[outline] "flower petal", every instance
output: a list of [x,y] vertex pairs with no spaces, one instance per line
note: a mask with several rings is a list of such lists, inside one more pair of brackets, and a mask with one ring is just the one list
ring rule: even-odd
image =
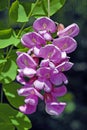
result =
[[36,73],[36,71],[34,69],[30,68],[25,68],[24,67],[23,72],[24,75],[29,77],[29,78],[33,77]]
[[38,76],[44,79],[45,78],[46,79],[50,78],[51,73],[51,69],[48,67],[42,67],[38,69],[37,72],[37,76]]
[[52,85],[50,81],[49,80],[45,80],[44,83],[44,91],[47,92],[51,92],[52,88]]
[[63,62],[57,66],[56,65],[56,69],[58,69],[58,71],[68,71],[70,68],[71,70],[71,68],[73,65],[73,63],[66,61]]
[[68,36],[73,37],[77,36],[79,32],[79,28],[77,24],[74,23],[70,25],[64,29],[60,31],[57,32],[59,33],[57,33],[59,37]]
[[55,63],[58,63],[61,59],[61,53],[60,49],[55,46],[51,44],[52,45],[47,45],[43,47],[41,47],[39,52],[39,56],[45,59],[49,59],[51,61]]
[[45,108],[47,113],[51,115],[59,116],[64,110],[66,105],[66,103],[60,102],[61,103],[54,102],[50,102],[52,103],[48,103],[46,104],[46,108]]
[[52,94],[54,97],[58,97],[63,96],[67,93],[67,89],[64,85],[60,87],[55,87],[52,92]]
[[31,56],[26,53],[23,53],[19,55],[17,59],[17,63],[19,67],[23,69],[23,68],[27,67],[31,68],[29,67],[34,68],[38,65],[36,63]]
[[29,104],[34,106],[35,104],[35,107],[38,103],[38,97],[35,95],[31,95],[33,94],[29,95],[30,96],[26,97],[26,99],[24,100],[26,104]]
[[36,107],[38,106],[35,105],[25,104],[24,106],[20,106],[19,109],[20,111],[26,114],[31,114],[35,112],[36,111]]
[[35,80],[34,85],[36,89],[41,90],[44,88],[44,84],[43,80],[39,79],[37,80]]
[[31,33],[24,34],[21,39],[22,44],[27,47],[30,48],[37,46],[38,47],[43,45],[46,44],[46,43],[43,37],[39,34],[35,32],[29,32]]
[[65,53],[70,53],[74,51],[75,50],[77,46],[77,42],[72,38],[68,36],[63,36],[65,37],[58,38],[53,40],[53,44],[59,48],[63,51],[67,52]]
[[35,21],[33,24],[33,26],[34,30],[38,32],[39,31],[47,30],[45,31],[53,33],[56,31],[56,26],[54,22],[54,20],[53,22],[50,18],[46,17],[43,17],[39,18],[36,20]]

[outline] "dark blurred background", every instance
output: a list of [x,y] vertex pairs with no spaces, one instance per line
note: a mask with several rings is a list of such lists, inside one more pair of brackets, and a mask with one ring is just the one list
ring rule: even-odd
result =
[[[30,120],[31,118],[32,125],[32,129],[30,130],[87,130],[87,75],[87,51],[87,0],[66,0],[66,3],[63,8],[50,18],[59,23],[63,23],[65,26],[65,27],[73,23],[77,23],[78,24],[80,28],[80,32],[78,36],[75,39],[77,40],[78,44],[77,50],[68,56],[72,57],[70,59],[70,61],[74,63],[74,65],[72,69],[70,71],[66,72],[67,78],[68,76],[69,83],[67,86],[68,92],[65,96],[59,99],[59,100],[67,102],[67,106],[64,112],[58,117],[51,116],[46,113],[44,109],[44,105],[41,101],[39,104],[36,113],[29,115]],[[5,19],[4,21],[4,17],[8,14],[1,12],[0,13],[0,23],[2,23],[2,20],[3,20],[3,25],[1,27],[0,25],[0,29],[5,28],[5,24],[4,23],[8,23],[8,19]]]
[[52,17],[53,20],[59,22],[57,23],[62,23],[66,26],[67,26],[73,23],[77,23],[78,24],[80,28],[80,32],[78,36],[75,39],[77,40],[78,44],[76,51],[69,55],[71,57],[70,61],[75,63],[72,69],[68,72],[66,72],[67,78],[68,76],[69,83],[67,86],[68,91],[67,95],[61,98],[62,101],[66,101],[67,102],[67,106],[63,114],[58,117],[53,117],[47,114],[44,110],[44,106],[42,102],[39,104],[37,112],[35,114],[29,115],[30,120],[31,119],[33,126],[31,130],[54,130],[87,130],[87,0],[67,0],[67,1],[63,8],[59,11],[53,16]]

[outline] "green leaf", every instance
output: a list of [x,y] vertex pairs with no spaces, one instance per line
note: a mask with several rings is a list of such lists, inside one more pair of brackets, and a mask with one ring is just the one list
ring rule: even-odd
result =
[[16,0],[17,1],[13,2],[10,8],[9,13],[10,18],[11,22],[16,22],[18,18],[18,14],[19,2]]
[[9,13],[10,19],[10,23],[21,22],[27,22],[28,20],[28,18],[24,8],[21,4],[19,4],[18,0],[14,1],[16,2],[13,2],[10,8]]
[[11,81],[15,80],[15,79],[17,72],[17,67],[16,63],[12,60],[9,60],[5,63],[3,71],[0,73],[0,81],[4,84],[10,83]]
[[0,104],[0,129],[3,130],[15,130],[16,127],[17,129],[18,130],[28,130],[32,127],[31,124],[31,123],[27,116],[26,117],[23,113],[19,112],[11,107],[7,104]]
[[[38,4],[37,5],[34,10],[32,15],[36,16],[34,17],[43,16],[47,16],[48,14],[48,4],[47,0],[39,0]],[[64,4],[66,0],[50,0],[50,16],[51,16],[57,12],[61,7],[63,7]],[[32,8],[33,8],[35,4],[32,4]]]
[[[49,0],[51,1],[50,6],[50,15],[52,16],[54,14],[64,6],[66,0]],[[45,4],[46,2],[46,0],[45,0]]]
[[12,45],[16,46],[20,43],[20,39],[18,39],[12,35],[10,36],[12,37],[5,39],[0,39],[0,49],[2,49],[8,46]]
[[22,2],[19,4],[23,5],[24,8],[27,15],[28,15],[31,10],[31,4],[28,0],[28,2],[23,1],[25,2]]
[[7,62],[7,60],[5,59],[0,59],[0,64]]
[[28,18],[25,11],[23,6],[20,4],[19,3],[18,13],[18,17],[17,22],[27,22],[28,20]]
[[[44,0],[39,0],[39,2],[38,2],[36,7],[35,8],[34,7],[35,5],[35,3],[32,4],[32,10],[34,8],[33,14],[32,12],[32,15],[36,16],[34,17],[43,16],[47,16],[48,15],[47,10],[46,6],[45,8],[45,4]],[[47,0],[46,3],[47,5]]]
[[0,39],[5,39],[10,37],[12,33],[12,29],[10,28],[11,29],[0,30]]
[[24,104],[24,97],[18,95],[17,90],[21,88],[21,85],[15,82],[13,82],[9,84],[4,84],[3,87],[4,92],[7,98],[11,105],[15,107],[16,108],[17,108],[22,105]]
[[8,6],[8,0],[0,0],[0,11],[4,9]]

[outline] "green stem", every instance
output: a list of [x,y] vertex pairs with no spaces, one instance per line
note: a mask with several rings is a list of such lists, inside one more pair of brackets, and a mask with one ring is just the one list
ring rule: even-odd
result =
[[50,19],[50,0],[48,0],[48,16]]
[[[37,0],[34,6],[31,10],[28,15],[28,20],[30,18],[33,12],[39,1],[40,0]],[[19,31],[17,37],[20,38],[18,37],[22,34],[21,33],[25,26],[27,22],[25,22]]]

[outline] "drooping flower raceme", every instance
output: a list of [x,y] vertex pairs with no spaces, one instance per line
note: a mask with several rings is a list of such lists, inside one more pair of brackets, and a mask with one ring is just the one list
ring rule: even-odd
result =
[[[73,65],[74,64],[68,60],[70,59],[68,55],[68,54],[72,52],[76,49],[77,45],[77,43],[73,37],[75,37],[79,32],[79,28],[77,24],[72,24],[65,28],[62,24],[56,25],[54,21],[53,22],[50,18],[44,17],[42,17],[34,21],[33,26],[34,32],[30,32],[26,34],[23,35],[21,39],[22,44],[29,49],[28,52],[18,52],[17,64],[19,68],[18,70],[17,81],[21,83],[23,85],[21,89],[18,90],[18,94],[25,97],[24,103],[25,104],[19,107],[20,111],[26,114],[30,114],[36,111],[39,99],[44,100],[46,112],[51,115],[58,115],[62,113],[65,108],[66,104],[65,102],[60,102],[58,101],[58,97],[60,97],[66,94],[67,90],[65,85],[68,83],[68,79],[64,73],[64,71],[68,71]],[[55,32],[56,36],[53,35]]]

